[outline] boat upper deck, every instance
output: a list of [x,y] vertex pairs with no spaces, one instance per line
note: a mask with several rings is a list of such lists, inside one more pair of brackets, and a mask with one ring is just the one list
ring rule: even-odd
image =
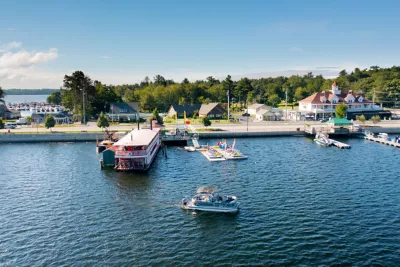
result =
[[150,145],[157,135],[159,135],[160,130],[159,128],[156,128],[152,129],[148,129],[134,130],[129,133],[122,138],[117,142],[113,145],[117,147],[122,146],[130,146],[134,147],[141,146],[146,146]]

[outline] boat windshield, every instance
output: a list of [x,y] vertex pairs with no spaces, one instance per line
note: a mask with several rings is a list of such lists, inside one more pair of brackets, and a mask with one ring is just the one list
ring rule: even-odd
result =
[[218,187],[212,186],[204,186],[197,189],[197,194],[211,194],[216,192],[217,188]]

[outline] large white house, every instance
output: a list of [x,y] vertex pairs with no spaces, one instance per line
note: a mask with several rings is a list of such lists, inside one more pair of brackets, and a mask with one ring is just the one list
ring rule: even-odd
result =
[[[365,114],[367,118],[374,115],[380,115],[381,117],[390,116],[390,112],[385,111],[378,105],[367,99],[361,94],[356,94],[351,91],[343,92],[339,89],[338,85],[334,81],[330,91],[324,91],[318,92],[300,101],[299,102],[299,111],[297,114],[292,114],[288,113],[288,116],[292,115],[298,116],[299,112],[301,115],[301,119],[307,118],[318,119],[334,116],[337,105],[343,103],[347,105],[348,109],[347,119],[355,119],[357,115]],[[289,119],[298,119],[298,117]]]

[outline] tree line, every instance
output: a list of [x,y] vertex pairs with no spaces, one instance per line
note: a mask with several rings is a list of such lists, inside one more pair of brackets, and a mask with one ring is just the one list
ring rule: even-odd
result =
[[151,112],[156,108],[161,112],[166,112],[171,104],[196,104],[218,102],[226,105],[228,91],[233,111],[238,110],[249,104],[256,102],[276,107],[287,99],[288,103],[294,103],[316,92],[323,90],[330,90],[332,84],[335,80],[341,89],[363,94],[369,99],[375,98],[375,102],[381,102],[387,105],[393,105],[400,94],[400,67],[383,68],[374,66],[361,70],[357,68],[349,74],[343,69],[336,79],[326,79],[321,75],[315,75],[311,72],[304,75],[294,75],[290,77],[282,77],[253,79],[243,78],[237,81],[233,81],[230,75],[221,81],[211,76],[205,79],[192,82],[185,78],[182,82],[167,79],[160,75],[156,75],[153,79],[146,77],[139,83],[118,85],[109,85],[103,84],[99,81],[93,81],[81,71],[77,71],[69,75],[65,75],[63,86],[59,92],[53,92],[49,99],[49,103],[60,103],[81,116],[83,112],[83,102],[85,102],[87,116],[97,116],[102,112],[108,112],[110,103],[122,101],[129,102],[138,102],[142,112]]
[[7,89],[6,92],[7,95],[48,95],[54,92],[56,92],[60,90],[58,89]]

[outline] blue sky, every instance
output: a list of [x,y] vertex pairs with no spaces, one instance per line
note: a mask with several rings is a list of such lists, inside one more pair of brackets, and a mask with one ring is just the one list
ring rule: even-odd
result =
[[80,69],[94,79],[113,84],[138,82],[146,76],[152,77],[158,74],[179,81],[186,77],[192,80],[203,79],[211,75],[221,78],[229,74],[236,78],[244,76],[255,77],[300,74],[310,71],[334,77],[341,69],[366,68],[372,65],[386,66],[399,65],[400,2],[396,1],[197,1],[38,1],[0,1],[0,85],[4,88],[58,88],[62,83],[63,75]]

